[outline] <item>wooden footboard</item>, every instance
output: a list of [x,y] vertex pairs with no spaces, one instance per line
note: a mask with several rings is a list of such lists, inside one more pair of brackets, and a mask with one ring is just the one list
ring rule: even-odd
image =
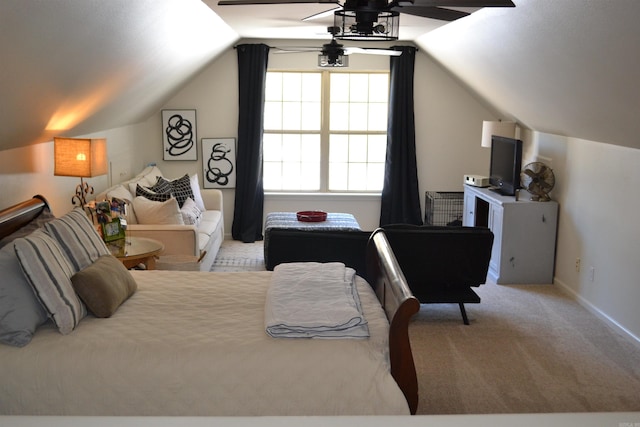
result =
[[33,198],[4,209],[0,211],[0,239],[4,238],[27,224],[35,218],[48,206],[46,201],[43,196],[36,195]]
[[408,328],[411,317],[420,310],[420,303],[413,295],[407,284],[406,280],[392,251],[389,243],[382,229],[377,229],[372,233],[367,246],[367,277],[385,311],[390,324],[389,341],[390,353],[391,373],[404,394],[412,414],[416,414],[418,402],[418,383],[409,338]]

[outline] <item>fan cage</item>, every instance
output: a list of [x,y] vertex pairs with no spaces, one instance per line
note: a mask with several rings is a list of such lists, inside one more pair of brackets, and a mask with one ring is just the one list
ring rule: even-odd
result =
[[445,226],[461,226],[462,222],[464,199],[464,192],[459,192],[427,191],[425,195],[425,219],[424,221],[426,225]]
[[337,31],[334,36],[337,39],[348,40],[389,41],[393,41],[398,39],[399,29],[399,13],[395,11],[359,11],[346,10],[336,11],[334,15],[334,26]]

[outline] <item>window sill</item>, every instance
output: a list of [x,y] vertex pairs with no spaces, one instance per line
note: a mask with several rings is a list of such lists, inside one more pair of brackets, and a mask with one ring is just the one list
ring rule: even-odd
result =
[[379,200],[382,194],[378,193],[324,193],[316,192],[318,193],[304,192],[297,193],[291,192],[264,192],[265,199],[276,200],[316,200],[320,199],[325,200],[343,200],[347,199],[370,200]]

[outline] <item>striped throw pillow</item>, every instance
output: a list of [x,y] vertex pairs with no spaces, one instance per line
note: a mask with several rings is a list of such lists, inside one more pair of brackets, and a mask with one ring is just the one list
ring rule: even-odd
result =
[[16,239],[14,243],[14,248],[22,269],[28,281],[41,303],[47,310],[61,333],[66,334],[72,332],[86,314],[86,307],[80,300],[74,290],[70,278],[75,273],[63,250],[54,239],[43,231],[37,230],[27,237]]
[[101,256],[111,254],[106,245],[85,213],[80,207],[76,207],[70,212],[56,219],[45,224],[45,229],[47,234],[54,238],[63,250],[71,264],[75,273],[85,268],[93,263]]

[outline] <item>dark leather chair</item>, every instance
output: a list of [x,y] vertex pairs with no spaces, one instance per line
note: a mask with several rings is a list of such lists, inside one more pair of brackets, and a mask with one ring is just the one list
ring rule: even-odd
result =
[[480,298],[471,288],[485,284],[488,270],[494,235],[488,228],[480,227],[444,226],[421,226],[402,224],[383,226],[392,249],[413,293],[421,303],[458,303],[464,324],[469,325],[464,303],[480,303]]

